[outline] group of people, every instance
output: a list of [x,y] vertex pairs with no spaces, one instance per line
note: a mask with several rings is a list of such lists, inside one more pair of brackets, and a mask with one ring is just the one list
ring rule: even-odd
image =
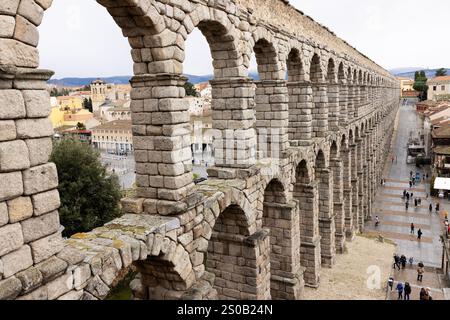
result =
[[[410,300],[410,295],[412,291],[411,285],[407,282],[403,283],[398,281],[396,288],[397,293],[398,291],[398,300]],[[407,259],[405,255],[398,256],[398,254],[394,254],[394,266],[393,264],[394,269],[397,268],[400,270],[400,265],[402,266],[402,270],[406,268]],[[432,300],[431,293],[431,288],[422,288],[420,292],[420,300]],[[423,276],[425,272],[424,265],[422,262],[419,262],[417,270],[417,282],[423,282]],[[388,284],[392,292],[394,285],[395,279],[391,276],[388,280]],[[413,264],[414,259],[412,256],[409,260],[410,266],[414,265]]]
[[[415,234],[415,227],[414,223],[411,223],[410,228],[410,234]],[[418,239],[421,240],[421,238],[423,234],[422,230],[421,229],[420,227],[417,232]]]

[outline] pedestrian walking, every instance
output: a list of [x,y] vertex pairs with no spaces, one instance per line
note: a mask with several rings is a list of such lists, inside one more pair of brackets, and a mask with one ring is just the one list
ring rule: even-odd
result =
[[405,206],[406,210],[407,211],[409,207],[409,202],[407,202],[409,201],[405,202]]
[[406,193],[407,193],[405,189],[403,192],[403,198],[406,198]]
[[432,296],[431,295],[431,290],[428,286],[425,290],[426,292],[426,296],[427,294],[428,298],[427,300],[433,300]]
[[398,300],[399,300],[403,299],[403,293],[404,287],[402,283],[400,281],[397,285],[396,289],[398,292]]
[[402,269],[405,269],[406,267],[407,259],[405,255],[402,255],[400,259],[401,265],[402,265]]
[[412,257],[410,257],[409,260],[410,267],[412,267],[414,260],[414,258]]
[[410,197],[413,198],[414,196],[413,192],[412,194],[411,192]]
[[418,203],[420,207],[421,205],[421,198],[418,198]]
[[425,288],[421,288],[420,293],[420,300],[429,300],[426,292]]
[[419,206],[418,205],[418,201],[416,197],[414,200],[415,207]]
[[404,288],[404,300],[410,300],[410,295],[412,291],[412,289],[409,283],[407,282],[406,281]]
[[388,281],[388,285],[391,291],[393,290],[394,280],[394,278],[393,277],[389,277]]
[[432,213],[432,209],[433,209],[431,202],[429,205],[429,209],[430,215]]
[[425,273],[424,267],[422,263],[419,263],[419,265],[417,271],[417,281],[421,282],[423,281],[423,277],[424,271]]
[[418,240],[421,240],[422,234],[423,234],[420,228],[418,231]]
[[408,202],[410,198],[410,195],[407,191],[406,196]]
[[394,270],[395,268],[399,268],[397,269],[400,270],[400,257],[396,254],[394,254],[394,262],[393,266]]
[[415,227],[414,223],[411,223],[411,227],[410,225],[411,229],[410,233],[412,234],[415,234]]
[[440,209],[440,203],[436,203],[436,208],[435,206],[436,212],[437,213],[439,213]]
[[428,173],[427,172],[426,177],[427,181],[429,177]]
[[409,183],[409,187],[412,188],[412,181],[410,179]]
[[410,178],[412,178],[413,173],[414,172],[410,171]]

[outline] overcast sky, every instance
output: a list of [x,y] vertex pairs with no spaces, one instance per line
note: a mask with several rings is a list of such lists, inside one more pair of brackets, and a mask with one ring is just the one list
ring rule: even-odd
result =
[[[448,41],[450,4],[450,0],[430,0],[425,2],[417,0],[292,0],[289,2],[317,21],[325,25],[360,51],[382,66],[388,69],[403,67],[450,67],[448,56],[450,49],[450,41]],[[73,76],[78,77],[124,75],[132,75],[132,64],[128,42],[106,10],[93,0],[54,0],[52,7],[48,10],[40,27],[40,41],[41,67],[54,70],[57,78]],[[189,36],[186,46],[186,60],[184,64],[184,73],[202,75],[212,73],[211,59],[207,44],[198,30]]]

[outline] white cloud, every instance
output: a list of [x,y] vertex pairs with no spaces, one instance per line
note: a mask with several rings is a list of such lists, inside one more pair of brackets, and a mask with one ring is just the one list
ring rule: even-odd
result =
[[[448,27],[448,14],[450,10],[450,0],[432,0],[425,3],[419,0],[291,0],[291,4],[326,26],[342,38],[385,68],[417,66],[424,67],[433,67],[450,66],[447,55],[450,50],[450,43],[447,39]],[[54,0],[53,6],[46,12],[43,23],[39,29],[41,36],[39,48],[41,55],[41,67],[56,71],[57,77],[70,76],[99,76],[132,74],[132,62],[128,43],[113,20],[105,9],[92,0]],[[212,73],[212,63],[207,42],[198,30],[190,35],[186,44],[186,59],[184,65],[185,73],[204,74]]]

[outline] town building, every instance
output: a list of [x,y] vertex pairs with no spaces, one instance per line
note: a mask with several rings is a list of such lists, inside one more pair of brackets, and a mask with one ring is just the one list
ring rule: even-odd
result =
[[79,110],[83,108],[83,100],[81,97],[75,96],[58,96],[60,97],[56,97],[58,104],[59,108],[65,111],[68,111]]
[[108,122],[92,128],[92,143],[94,147],[101,150],[105,152],[117,154],[128,154],[133,151],[133,147],[132,128],[131,121],[127,120],[118,120],[114,121]]
[[93,108],[93,112],[97,113],[100,106],[107,100],[115,101],[120,100],[130,100],[131,98],[130,94],[131,94],[131,85],[120,85],[108,84],[102,80],[98,79],[91,83],[91,92]]
[[429,86],[428,91],[428,99],[430,100],[437,101],[441,101],[450,100],[450,76],[439,76],[441,77],[436,77],[427,81],[427,85]]
[[98,108],[98,115],[100,119],[105,122],[120,120],[131,120],[131,110],[130,108],[131,100],[122,100],[112,101],[108,99]]

